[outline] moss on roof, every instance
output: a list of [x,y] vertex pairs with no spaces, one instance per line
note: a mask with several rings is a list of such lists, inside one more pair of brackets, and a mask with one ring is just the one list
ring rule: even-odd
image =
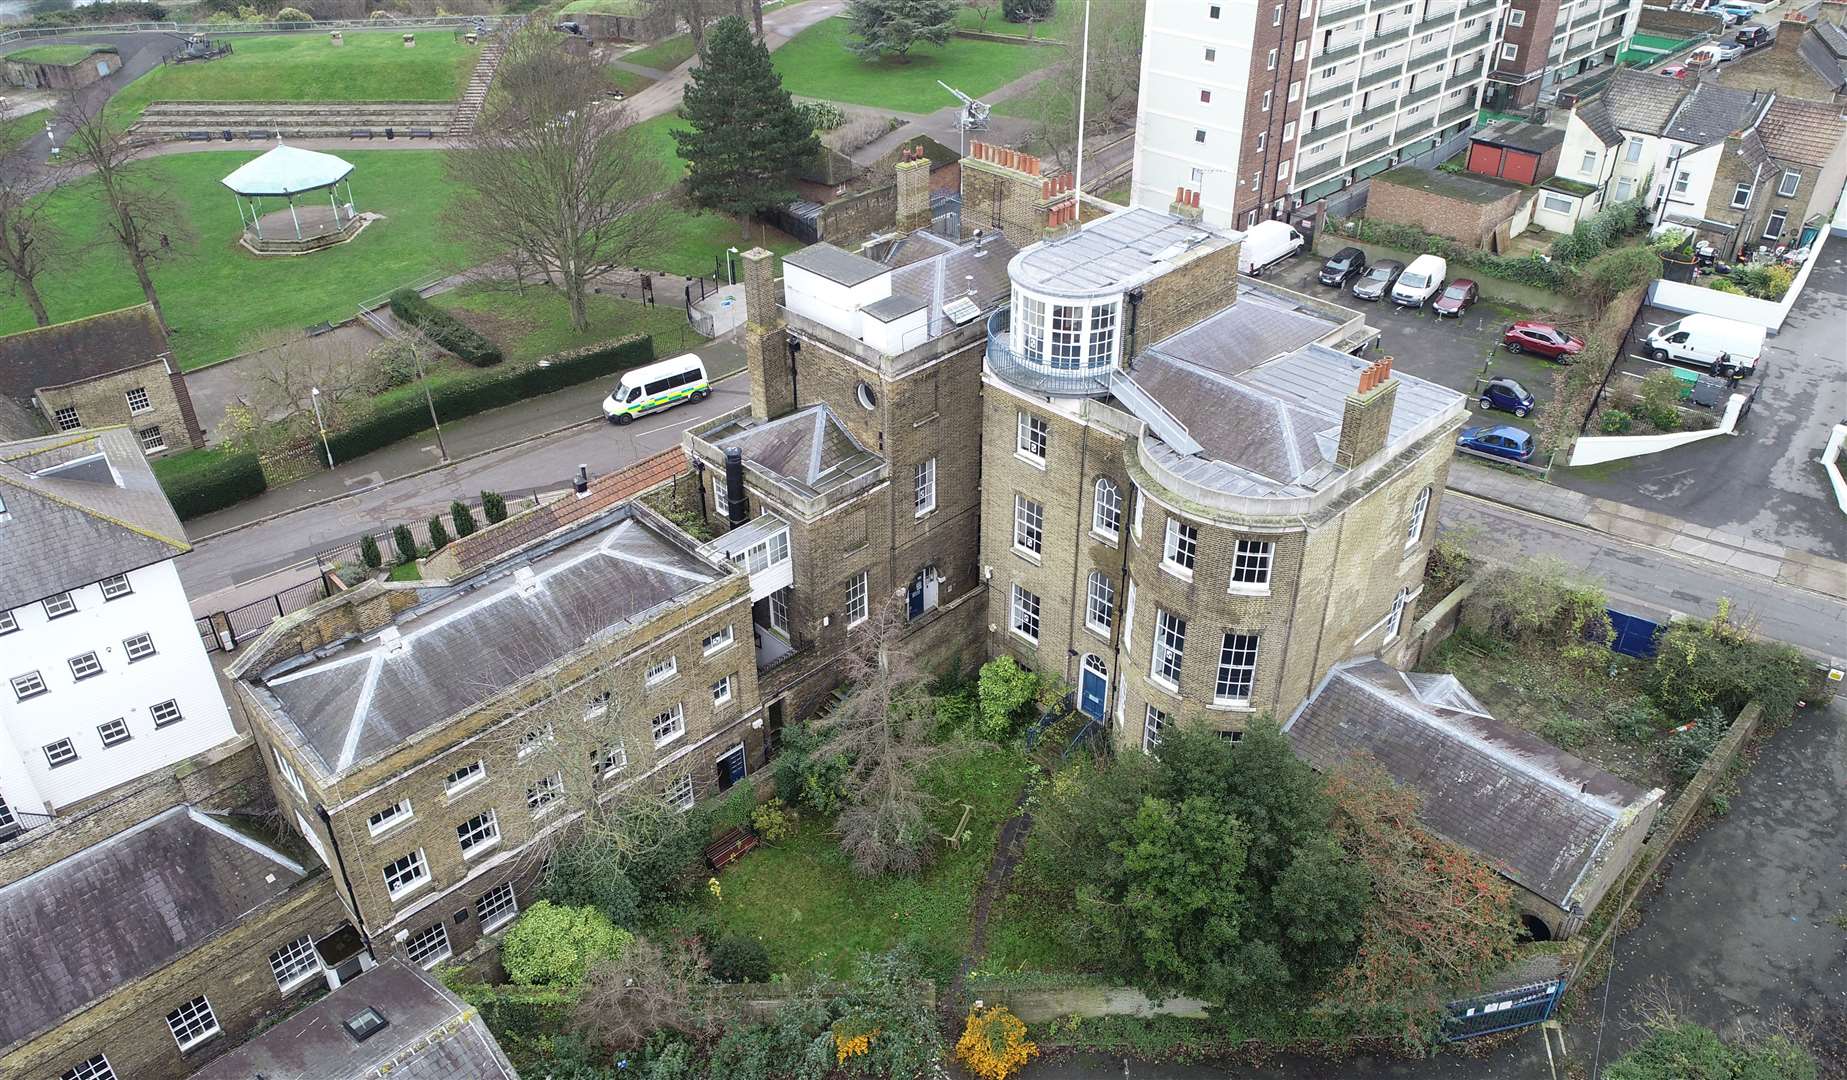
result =
[[1379,174],[1375,179],[1401,186],[1473,203],[1486,204],[1495,202],[1514,192],[1521,190],[1521,186],[1508,182],[1471,174],[1454,174],[1412,166],[1401,166]]
[[1543,181],[1540,186],[1548,189],[1582,198],[1588,196],[1597,190],[1595,185],[1580,181],[1554,176]]

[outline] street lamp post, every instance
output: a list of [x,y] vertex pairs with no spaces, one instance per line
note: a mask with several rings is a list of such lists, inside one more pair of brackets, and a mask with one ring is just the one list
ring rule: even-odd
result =
[[728,247],[726,263],[728,283],[735,286],[735,271],[733,258],[739,254],[739,250],[736,246]]
[[429,389],[422,362],[420,344],[412,341],[411,350],[418,374],[418,379],[424,394],[438,442],[440,463],[447,465],[449,461],[440,425]]
[[323,444],[329,469],[334,468],[334,462],[327,431],[325,427],[319,402],[321,393],[318,387],[311,387],[311,402],[317,425]]

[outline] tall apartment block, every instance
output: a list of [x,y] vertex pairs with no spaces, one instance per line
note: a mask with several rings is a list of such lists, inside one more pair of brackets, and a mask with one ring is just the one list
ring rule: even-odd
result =
[[1287,0],[1277,3],[1174,1],[1147,5],[1132,198],[1133,205],[1164,211],[1178,188],[1199,191],[1206,225],[1246,229],[1432,148],[1471,125],[1483,103],[1529,104],[1558,78],[1613,54],[1633,28],[1641,0],[1395,0]]

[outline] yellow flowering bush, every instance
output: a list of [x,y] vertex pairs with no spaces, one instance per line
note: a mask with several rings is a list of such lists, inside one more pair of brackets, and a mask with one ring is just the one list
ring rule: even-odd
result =
[[844,1065],[849,1059],[869,1053],[873,1038],[880,1034],[877,1027],[863,1028],[856,1019],[849,1017],[837,1021],[833,1027],[833,1036],[836,1048],[837,1064]]
[[1037,1046],[1026,1038],[1026,1028],[1023,1022],[1002,1005],[982,1010],[971,1010],[963,1032],[955,1048],[955,1056],[972,1072],[985,1080],[1004,1080],[1039,1053]]

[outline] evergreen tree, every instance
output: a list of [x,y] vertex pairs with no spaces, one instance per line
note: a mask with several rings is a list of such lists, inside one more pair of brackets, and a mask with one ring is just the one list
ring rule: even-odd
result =
[[478,525],[471,509],[464,503],[458,500],[451,503],[450,513],[455,529],[455,535],[459,538],[468,536],[477,531]]
[[428,522],[428,530],[431,552],[436,552],[447,546],[450,540],[441,515],[433,515]]
[[952,0],[851,0],[849,9],[850,33],[857,41],[846,46],[862,59],[877,60],[889,52],[905,63],[908,51],[920,41],[943,46],[954,33],[955,6]]
[[674,132],[678,155],[690,164],[685,184],[697,204],[743,216],[789,202],[794,198],[793,176],[818,154],[821,146],[773,68],[767,47],[752,39],[746,22],[729,16],[711,28],[683,96],[682,112],[691,130]]

